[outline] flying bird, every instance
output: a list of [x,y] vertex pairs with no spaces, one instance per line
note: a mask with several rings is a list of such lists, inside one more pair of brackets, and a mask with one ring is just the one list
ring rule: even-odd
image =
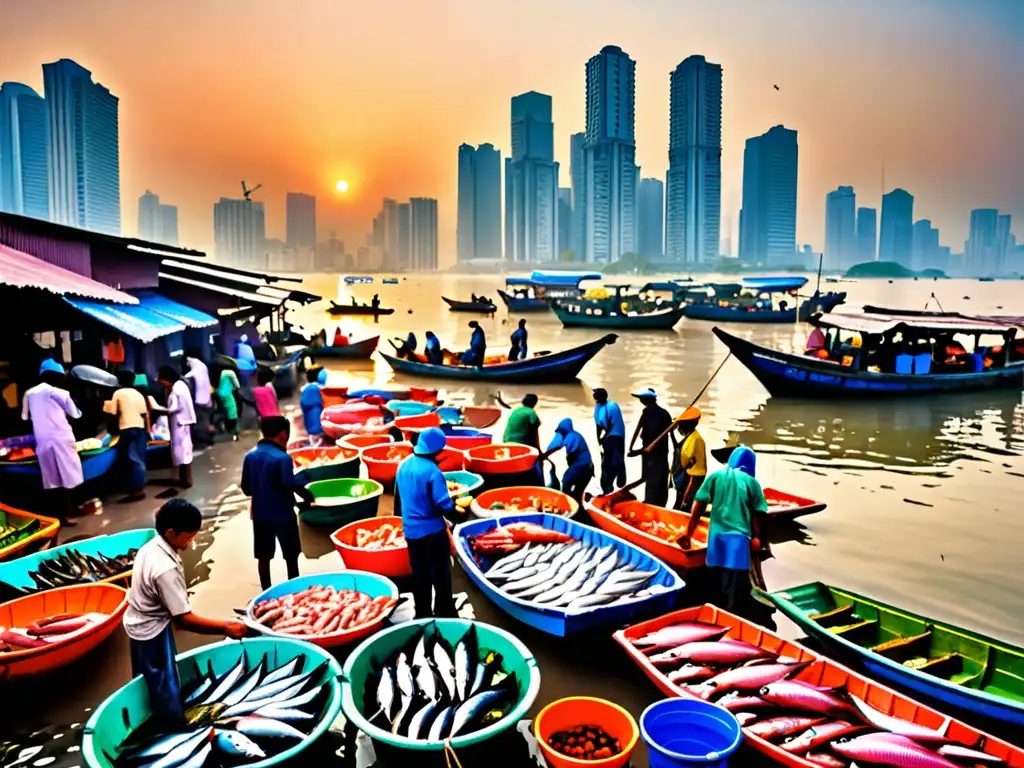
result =
[[778,85],[776,84],[777,85],[773,85],[774,90],[779,91],[780,89]]

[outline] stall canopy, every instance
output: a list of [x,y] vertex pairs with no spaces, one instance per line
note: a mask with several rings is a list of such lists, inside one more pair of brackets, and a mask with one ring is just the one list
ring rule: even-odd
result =
[[161,296],[148,292],[139,292],[140,305],[128,306],[65,297],[65,301],[80,311],[103,324],[143,343],[148,343],[160,338],[192,328],[205,327],[218,324],[216,318]]
[[805,277],[797,277],[783,276],[781,277],[755,277],[743,278],[743,285],[746,289],[776,292],[785,292],[802,288],[809,280]]
[[511,286],[569,287],[573,287],[585,280],[597,280],[602,278],[602,274],[595,272],[552,272],[534,271],[529,278],[510,277],[506,279],[506,285]]
[[126,305],[134,305],[140,303],[136,297],[86,277],[53,265],[17,250],[0,244],[0,284],[18,288],[26,288],[46,291],[65,297],[69,295],[74,296]]
[[1014,326],[999,322],[992,322],[986,319],[952,316],[896,316],[868,313],[857,314],[837,313],[826,313],[817,319],[816,324],[865,334],[883,334],[899,329],[914,329],[938,333],[961,334],[983,334],[1006,335],[1015,331]]
[[320,300],[319,296],[278,284],[300,283],[302,279],[263,274],[182,259],[163,259],[159,274],[160,280],[184,286],[201,288],[216,293],[237,298],[242,303],[270,306],[277,306],[288,300],[309,303]]
[[140,301],[142,307],[175,320],[182,324],[187,328],[202,328],[217,325],[217,318],[193,308],[175,301],[151,291],[137,291],[135,294]]

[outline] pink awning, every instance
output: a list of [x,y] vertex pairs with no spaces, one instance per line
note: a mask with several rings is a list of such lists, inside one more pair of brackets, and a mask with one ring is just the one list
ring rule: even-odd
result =
[[4,245],[0,243],[0,285],[43,290],[62,296],[74,296],[125,304],[138,304],[139,300],[131,295],[86,277],[53,265]]

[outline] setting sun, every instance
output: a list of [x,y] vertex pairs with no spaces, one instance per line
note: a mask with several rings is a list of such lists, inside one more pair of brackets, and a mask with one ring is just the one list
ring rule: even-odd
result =
[[337,191],[341,193],[347,192],[349,188],[348,182],[344,180],[337,181],[335,186]]

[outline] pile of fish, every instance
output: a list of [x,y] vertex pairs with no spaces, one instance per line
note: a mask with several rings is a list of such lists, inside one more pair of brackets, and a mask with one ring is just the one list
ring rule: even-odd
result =
[[631,641],[668,679],[694,696],[713,701],[732,712],[747,732],[811,763],[829,768],[849,768],[853,765],[891,766],[895,768],[956,768],[965,766],[1002,765],[1002,761],[978,749],[955,743],[946,736],[949,720],[939,731],[882,713],[843,688],[825,688],[796,678],[812,661],[799,662],[744,641],[725,637],[729,628],[700,622],[684,622],[663,628]]
[[645,571],[624,563],[613,542],[603,546],[585,544],[570,538],[568,544],[562,541],[546,544],[528,544],[512,554],[506,556],[484,571],[484,577],[505,595],[531,601],[539,605],[573,611],[649,595],[647,585],[657,575],[657,570]]
[[71,585],[93,583],[127,575],[132,570],[135,557],[138,550],[134,548],[128,550],[126,554],[111,558],[101,554],[95,556],[84,554],[76,549],[71,548],[54,557],[41,560],[36,570],[27,572],[35,586],[27,588],[19,588],[5,583],[0,598],[5,601],[29,594]]
[[113,763],[130,768],[209,768],[261,760],[290,748],[307,737],[322,717],[327,661],[308,672],[303,671],[305,657],[298,657],[274,669],[265,655],[250,669],[245,654],[229,672],[218,676],[209,667],[204,673],[199,670],[185,696],[186,729],[173,733],[161,733],[145,725],[130,736]]
[[368,720],[398,736],[414,740],[438,741],[472,733],[492,724],[508,714],[519,701],[520,693],[516,675],[505,673],[501,655],[479,647],[476,629],[473,624],[453,647],[430,624],[416,633],[406,645],[384,661],[367,682],[364,712],[376,712]]
[[253,616],[261,624],[278,633],[299,636],[316,636],[355,629],[378,620],[395,606],[397,601],[388,595],[375,598],[356,590],[337,590],[330,586],[312,586],[302,591],[260,601],[253,608]]
[[483,534],[468,538],[471,548],[475,555],[489,555],[513,553],[530,544],[570,543],[574,541],[572,536],[532,523],[515,523],[497,527]]
[[395,525],[389,523],[384,524],[373,530],[357,529],[355,537],[355,547],[370,550],[383,550],[401,548],[405,548],[407,545],[401,524]]
[[683,520],[679,526],[659,519],[648,510],[642,508],[638,510],[634,508],[626,510],[622,504],[621,506],[613,506],[610,510],[610,514],[622,522],[643,532],[669,542],[674,542],[686,533],[687,525]]
[[0,654],[4,653],[44,647],[53,643],[63,641],[77,635],[87,633],[91,627],[110,618],[108,614],[96,613],[64,613],[38,619],[24,628],[13,627],[9,628],[0,627]]
[[294,456],[294,463],[297,470],[309,469],[332,465],[352,460],[352,456],[340,451],[334,454],[325,451],[312,458],[305,456]]

